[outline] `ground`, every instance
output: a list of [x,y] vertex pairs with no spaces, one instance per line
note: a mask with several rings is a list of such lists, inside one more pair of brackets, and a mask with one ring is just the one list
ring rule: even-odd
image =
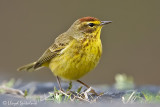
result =
[[[1,92],[0,97],[0,107],[11,106],[37,106],[41,107],[45,106],[49,107],[54,105],[60,107],[65,105],[66,106],[94,106],[111,106],[109,107],[116,106],[122,107],[129,106],[137,106],[141,107],[160,106],[160,86],[154,86],[150,85],[144,86],[136,86],[132,84],[131,86],[128,82],[126,86],[122,87],[122,83],[117,83],[111,86],[103,85],[98,85],[92,86],[92,90],[93,89],[98,93],[104,93],[99,96],[94,95],[88,91],[90,91],[90,89],[87,90],[86,87],[82,87],[82,89],[80,88],[81,86],[80,84],[73,82],[75,83],[69,85],[66,83],[62,83],[62,86],[64,90],[68,90],[67,92],[65,91],[65,93],[70,92],[72,93],[68,94],[65,95],[56,89],[58,89],[58,87],[57,83],[50,83],[52,82],[43,83],[39,82],[25,83],[12,80],[8,82],[1,84],[0,91]],[[14,84],[13,86],[13,82],[15,82]]]

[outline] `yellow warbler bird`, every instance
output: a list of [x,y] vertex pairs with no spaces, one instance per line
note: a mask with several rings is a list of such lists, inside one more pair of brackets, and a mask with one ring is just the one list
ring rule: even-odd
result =
[[43,54],[38,60],[30,64],[18,68],[18,71],[34,71],[42,67],[49,67],[50,69],[57,78],[60,90],[62,90],[59,78],[61,78],[67,80],[75,80],[79,82],[89,88],[89,86],[81,81],[79,79],[90,71],[95,68],[98,63],[102,53],[102,46],[101,42],[100,37],[101,30],[103,26],[109,23],[111,23],[111,21],[100,21],[99,19],[92,17],[84,17],[75,21],[71,27],[68,30],[57,37],[54,42]]

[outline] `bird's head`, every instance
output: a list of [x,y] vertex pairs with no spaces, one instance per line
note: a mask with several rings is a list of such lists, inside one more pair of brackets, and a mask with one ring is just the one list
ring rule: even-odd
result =
[[99,19],[92,17],[84,17],[82,18],[81,18],[75,21],[73,24],[70,29],[73,31],[71,32],[74,32],[78,34],[79,33],[83,33],[87,35],[94,35],[101,31],[101,28],[105,25],[110,23],[113,21],[100,21]]

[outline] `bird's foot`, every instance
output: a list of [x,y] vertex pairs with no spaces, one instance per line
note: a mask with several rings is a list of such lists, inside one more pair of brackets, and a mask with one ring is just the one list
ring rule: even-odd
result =
[[87,90],[89,90],[89,92],[97,96],[100,96],[104,94],[105,93],[99,93],[99,94],[91,87]]

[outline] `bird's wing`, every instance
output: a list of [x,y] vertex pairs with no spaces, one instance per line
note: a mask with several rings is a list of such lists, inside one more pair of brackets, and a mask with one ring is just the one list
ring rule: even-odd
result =
[[41,67],[41,65],[49,61],[53,58],[58,55],[60,55],[60,52],[64,49],[65,49],[66,46],[70,44],[68,43],[74,39],[73,37],[62,34],[61,36],[60,34],[60,36],[56,38],[55,43],[50,46],[43,54],[38,60],[35,65],[34,67],[35,69],[39,67]]

